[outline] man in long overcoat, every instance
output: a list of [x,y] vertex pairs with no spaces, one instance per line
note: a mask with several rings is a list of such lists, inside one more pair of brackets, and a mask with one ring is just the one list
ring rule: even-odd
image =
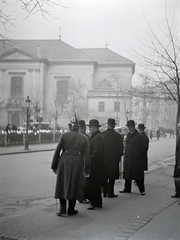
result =
[[91,164],[91,172],[89,178],[87,178],[87,183],[88,197],[90,201],[90,205],[88,209],[89,210],[97,209],[98,208],[102,208],[102,201],[101,186],[103,186],[106,179],[105,157],[105,151],[104,138],[102,134],[99,130],[100,125],[98,120],[96,119],[91,119],[89,122],[89,128],[91,135],[89,139],[90,143]]
[[125,144],[124,161],[124,166],[123,177],[125,180],[124,190],[119,192],[124,193],[130,193],[131,191],[132,180],[135,180],[141,194],[141,195],[145,195],[144,176],[144,164],[143,157],[146,150],[146,145],[143,136],[139,133],[135,127],[135,123],[134,120],[128,120],[126,125],[129,129],[129,132],[127,136]]
[[119,177],[119,164],[121,160],[121,158],[123,154],[123,139],[121,135],[114,130],[116,123],[115,124],[115,119],[111,118],[109,118],[107,122],[107,130],[101,133],[104,135],[105,145],[105,160],[107,172],[107,181],[104,187],[103,188],[103,193],[104,197],[108,196],[110,198],[116,197],[119,196],[114,194],[114,188],[115,180],[120,178]]
[[[86,133],[86,125],[85,120],[79,120],[79,132],[86,136],[88,139],[89,141],[89,137]],[[80,202],[82,203],[89,203],[87,190],[86,181],[86,177],[84,177],[83,181],[84,179],[83,194],[83,201]]]
[[[75,122],[71,122],[72,126],[71,131],[66,133],[62,134],[55,151],[52,162],[51,168],[53,172],[57,173],[57,178],[55,192],[55,198],[60,200],[60,207],[61,205],[60,212],[56,215],[63,216],[67,214],[72,215],[79,213],[75,210],[76,200],[83,201],[83,173],[85,172],[86,176],[90,174],[90,150],[89,143],[87,137],[79,132],[79,125],[76,119]],[[68,211],[66,211],[66,200],[68,200],[69,205],[68,207]]]
[[144,124],[140,123],[142,124],[138,124],[138,128],[140,135],[141,133],[143,137],[146,145],[146,151],[144,153],[143,160],[144,158],[143,162],[144,160],[144,171],[147,171],[148,169],[148,155],[149,143],[149,139],[145,132],[146,126],[145,128]]
[[[176,143],[175,159],[175,164],[173,178],[179,178],[180,176],[180,123],[178,123],[177,127],[179,135]],[[175,186],[175,195],[174,195],[170,197],[176,198],[180,198],[180,188],[177,186],[175,181],[174,180]]]

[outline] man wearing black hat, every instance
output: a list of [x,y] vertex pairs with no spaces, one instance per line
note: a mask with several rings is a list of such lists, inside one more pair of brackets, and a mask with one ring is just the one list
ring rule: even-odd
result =
[[[83,174],[89,175],[90,171],[90,148],[88,138],[79,132],[79,124],[76,118],[70,122],[72,126],[71,131],[62,134],[55,151],[52,162],[51,167],[54,173],[57,173],[56,187],[55,190],[55,198],[60,200],[60,207],[61,205],[60,212],[56,214],[59,216],[74,215],[79,211],[75,210],[76,200],[83,201]],[[66,209],[66,200],[68,200],[69,205],[68,208],[68,212]]]
[[103,186],[106,179],[105,157],[105,151],[104,138],[102,134],[99,130],[100,125],[98,120],[96,119],[91,119],[88,124],[91,135],[89,140],[90,142],[91,162],[91,170],[89,178],[87,178],[88,197],[90,201],[90,205],[88,209],[88,210],[92,210],[100,208],[102,208],[102,201],[101,186]]
[[139,133],[135,127],[135,123],[134,120],[128,120],[127,123],[126,127],[127,126],[129,130],[129,132],[126,138],[125,146],[124,159],[124,166],[123,177],[125,180],[124,190],[119,192],[122,193],[131,193],[131,190],[132,180],[135,180],[141,194],[141,195],[145,195],[144,176],[144,162],[143,157],[146,150],[146,145],[143,136]]
[[84,120],[79,120],[79,132],[80,132],[89,138],[89,137],[86,133],[86,125]]
[[114,130],[116,123],[115,124],[115,119],[111,118],[110,117],[107,121],[107,129],[103,133],[105,141],[105,158],[107,174],[107,181],[104,187],[103,188],[103,193],[104,197],[108,196],[109,198],[113,198],[119,196],[114,194],[114,189],[115,179],[119,179],[119,164],[121,160],[122,154],[123,156],[123,140],[121,135]]
[[140,123],[139,125],[138,123],[138,130],[140,134],[142,134],[143,137],[146,145],[146,150],[143,157],[144,161],[144,170],[147,171],[148,169],[148,154],[147,154],[149,147],[149,139],[145,132],[146,126],[145,128],[144,124]]
[[175,198],[180,198],[180,188],[179,184],[180,185],[178,180],[180,177],[180,123],[178,123],[177,128],[178,132],[178,136],[176,144],[175,156],[175,160],[174,173],[173,175],[175,187],[175,194],[170,197]]
[[[85,204],[89,203],[88,196],[87,188],[86,183],[86,177],[84,177],[83,182],[84,183],[83,190],[83,201],[79,202],[82,203],[87,203]],[[83,134],[84,135],[89,139],[89,137],[86,133],[86,125],[84,120],[79,120],[79,132]]]

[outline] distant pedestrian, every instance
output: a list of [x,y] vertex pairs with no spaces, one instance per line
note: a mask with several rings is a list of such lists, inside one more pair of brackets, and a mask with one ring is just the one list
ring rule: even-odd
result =
[[119,196],[114,194],[114,188],[115,180],[120,178],[119,177],[119,164],[121,160],[121,158],[123,154],[123,139],[121,135],[114,130],[116,123],[115,124],[115,119],[111,118],[110,117],[107,121],[107,130],[101,133],[104,135],[105,145],[105,160],[107,172],[107,181],[104,187],[103,188],[103,193],[104,197],[108,196],[109,198],[113,198]]
[[17,131],[17,126],[13,123],[12,128],[12,130],[15,134]]
[[175,158],[175,164],[173,178],[174,178],[175,190],[175,195],[174,195],[170,197],[176,198],[180,198],[180,187],[176,185],[175,177],[176,178],[180,178],[180,124],[179,122],[177,126],[178,132],[178,138],[176,143]]
[[[51,168],[55,174],[57,172],[57,177],[55,193],[55,198],[60,200],[60,212],[56,214],[59,216],[74,215],[79,211],[75,210],[76,200],[83,201],[83,172],[87,177],[90,173],[90,152],[89,143],[87,137],[83,135],[79,132],[79,124],[76,118],[71,123],[72,127],[70,132],[66,132],[62,134],[59,141],[54,154],[52,163]],[[66,200],[68,200],[69,205],[67,212],[66,205]]]
[[141,195],[145,195],[144,176],[144,160],[143,158],[146,151],[146,144],[144,140],[144,137],[139,133],[135,127],[135,123],[134,120],[129,120],[128,119],[126,127],[127,126],[129,130],[129,132],[127,136],[125,144],[124,161],[124,166],[123,177],[125,180],[124,190],[119,192],[122,193],[131,193],[131,190],[132,180],[135,180],[141,194]]
[[89,178],[87,178],[87,182],[88,196],[90,201],[90,205],[88,209],[89,210],[93,210],[98,208],[102,208],[102,199],[101,188],[104,184],[106,180],[105,156],[105,150],[104,137],[100,131],[99,132],[99,127],[101,127],[98,120],[96,119],[91,119],[88,124],[90,133],[91,135],[89,139],[90,143],[91,161],[91,172]]
[[171,135],[174,139],[174,130],[172,129],[170,129],[170,134],[169,138],[171,138]]
[[145,132],[146,126],[145,128],[144,124],[140,123],[142,124],[138,124],[138,128],[140,135],[141,133],[143,137],[146,145],[146,152],[145,150],[143,158],[144,166],[144,171],[147,171],[148,169],[148,155],[149,143],[149,139],[146,133]]
[[160,137],[160,129],[157,129],[156,134],[156,135],[158,141]]
[[150,134],[150,138],[152,141],[153,136],[153,132],[151,128]]
[[5,129],[6,133],[9,134],[11,133],[11,129],[10,124],[7,124],[6,128]]

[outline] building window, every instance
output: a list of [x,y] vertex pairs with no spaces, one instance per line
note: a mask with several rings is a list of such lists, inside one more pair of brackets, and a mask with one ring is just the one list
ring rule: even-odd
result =
[[105,110],[105,103],[103,102],[99,102],[99,112],[104,112]]
[[62,80],[57,80],[57,89],[56,87],[57,91],[57,95],[56,97],[58,102],[67,101],[68,99],[68,82],[66,78],[65,80],[61,79]]
[[16,98],[24,97],[23,96],[23,78],[21,77],[12,77],[11,80],[11,97]]
[[114,112],[120,112],[120,102],[114,102]]

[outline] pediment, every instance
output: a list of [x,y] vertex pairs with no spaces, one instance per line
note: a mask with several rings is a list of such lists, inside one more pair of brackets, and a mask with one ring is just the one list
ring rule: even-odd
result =
[[33,56],[33,55],[20,49],[14,49],[9,51],[8,51],[4,53],[2,53],[4,54],[0,56],[0,59],[7,60],[34,60],[39,58],[37,56]]

